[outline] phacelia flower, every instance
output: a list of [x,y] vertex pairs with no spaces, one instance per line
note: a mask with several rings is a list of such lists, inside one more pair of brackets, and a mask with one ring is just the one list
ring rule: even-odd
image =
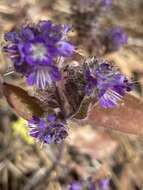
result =
[[69,190],[85,190],[83,189],[92,190],[98,190],[96,189],[101,190],[110,190],[110,188],[109,179],[102,179],[98,181],[95,182],[91,179],[93,178],[89,178],[85,180],[75,181],[72,182],[69,188]]
[[126,92],[130,91],[132,88],[132,83],[114,66],[108,62],[107,61],[93,58],[92,58],[85,62],[85,72],[86,88],[85,88],[87,96],[91,96],[98,99],[100,104],[103,108],[113,108],[118,105],[119,101],[121,101],[122,97],[124,96]]
[[109,29],[106,34],[105,40],[107,45],[107,50],[110,51],[115,51],[117,50],[124,45],[127,44],[128,39],[127,35],[123,30],[122,28],[118,27],[110,29]]
[[112,0],[101,0],[101,4],[105,6],[110,6],[112,4]]
[[70,185],[69,190],[82,190],[83,188],[83,182],[81,181],[73,181]]
[[109,179],[103,179],[99,181],[99,186],[101,190],[110,190],[110,183]]
[[15,70],[20,73],[24,75],[27,79],[29,85],[34,85],[34,84],[40,88],[44,89],[47,85],[51,85],[51,83],[61,79],[60,73],[57,62],[56,62],[59,57],[68,57],[72,55],[74,51],[75,47],[67,40],[67,36],[70,29],[70,27],[66,26],[58,25],[54,24],[50,21],[41,21],[36,25],[30,26],[28,25],[23,27],[18,30],[13,31],[5,33],[5,40],[7,41],[7,45],[3,48],[5,52],[7,52],[11,59],[13,63]]
[[64,123],[58,120],[56,116],[57,115],[52,114],[50,115],[49,115],[47,119],[43,118],[40,118],[34,117],[31,119],[30,119],[28,123],[30,130],[29,134],[33,137],[37,139],[38,141],[43,142],[48,144],[55,143],[59,143],[64,139],[66,138],[68,134],[68,130]]

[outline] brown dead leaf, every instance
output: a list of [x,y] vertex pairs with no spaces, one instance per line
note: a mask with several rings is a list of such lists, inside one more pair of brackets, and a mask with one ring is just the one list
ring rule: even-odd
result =
[[125,98],[124,97],[124,101],[119,107],[112,109],[104,109],[97,105],[88,113],[88,117],[87,122],[94,127],[102,127],[109,128],[123,132],[128,133],[139,135],[143,134],[143,101],[133,95],[127,94]]
[[44,111],[42,107],[40,106],[40,102],[38,102],[38,99],[29,95],[28,94],[26,91],[21,88],[20,87],[5,83],[3,85],[3,92],[6,99],[11,108],[15,111],[18,115],[27,120],[31,118],[33,115],[38,116],[42,115]]
[[94,159],[99,159],[101,160],[108,157],[108,158],[112,155],[115,150],[117,146],[117,143],[109,136],[107,132],[103,131],[99,131],[92,127],[88,125],[83,127],[81,126],[75,126],[70,132],[70,136],[67,140],[70,145],[74,146],[80,150],[80,152],[85,153],[91,156],[93,160]]

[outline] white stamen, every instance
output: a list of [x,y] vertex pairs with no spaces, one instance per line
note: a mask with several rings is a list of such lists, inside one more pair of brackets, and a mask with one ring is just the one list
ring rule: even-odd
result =
[[118,101],[121,101],[122,96],[113,90],[109,89],[103,96],[104,97],[100,97],[103,99],[101,100],[105,102],[104,103],[105,107],[110,107],[108,105],[108,101],[112,102],[113,104],[118,105]]
[[51,77],[49,73],[49,69],[47,68],[38,68],[36,75],[36,85],[41,88],[44,89],[45,89],[45,88],[47,84],[49,85],[53,84],[52,83]]
[[31,47],[32,55],[34,60],[41,60],[41,61],[46,58],[47,50],[47,48],[41,43],[36,43],[38,44],[33,44]]

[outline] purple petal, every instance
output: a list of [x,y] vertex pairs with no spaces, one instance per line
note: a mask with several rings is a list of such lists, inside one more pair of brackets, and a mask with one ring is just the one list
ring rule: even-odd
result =
[[10,31],[12,32],[7,32],[4,37],[6,41],[10,41],[15,43],[19,41],[20,38],[19,37],[18,33],[15,31]]
[[22,28],[20,32],[20,34],[23,40],[28,41],[34,40],[34,36],[35,38],[34,33],[30,27],[24,27],[26,28]]
[[49,66],[49,72],[53,81],[56,81],[61,80],[61,74],[58,68],[57,67],[52,65],[53,66]]
[[30,86],[35,84],[36,79],[36,75],[34,71],[33,73],[30,74],[27,79],[27,82]]
[[75,47],[71,44],[67,42],[63,41],[62,41],[58,43],[58,50],[61,55],[65,57],[69,57],[70,56],[74,53]]
[[55,114],[51,114],[48,116],[48,120],[51,122],[57,121],[56,120],[56,115]]

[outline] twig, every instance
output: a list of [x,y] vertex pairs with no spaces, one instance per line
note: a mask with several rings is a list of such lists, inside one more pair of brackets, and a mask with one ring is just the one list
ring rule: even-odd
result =
[[38,170],[31,179],[29,179],[28,183],[24,186],[23,190],[32,190],[40,184],[41,184],[42,181],[44,181],[50,177],[52,172],[55,170],[56,170],[57,166],[58,166],[60,161],[61,161],[63,153],[64,148],[64,144],[62,142],[59,146],[59,150],[57,155],[55,156],[56,158],[56,160],[55,160],[50,168],[46,168],[44,167]]

